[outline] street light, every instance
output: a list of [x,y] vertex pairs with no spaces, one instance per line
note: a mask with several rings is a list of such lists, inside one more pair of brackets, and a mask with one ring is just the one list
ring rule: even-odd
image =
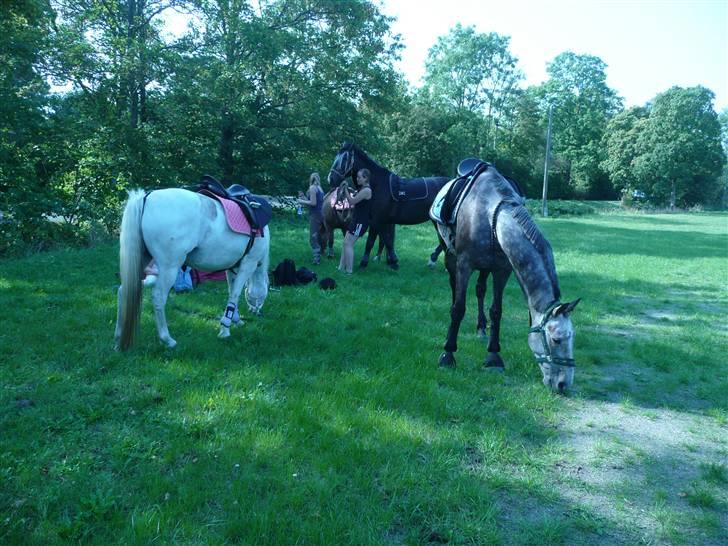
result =
[[542,198],[542,214],[545,218],[548,216],[547,198],[548,184],[548,176],[550,153],[551,143],[552,121],[553,104],[549,104],[548,117],[548,124],[546,144],[545,159],[544,174]]

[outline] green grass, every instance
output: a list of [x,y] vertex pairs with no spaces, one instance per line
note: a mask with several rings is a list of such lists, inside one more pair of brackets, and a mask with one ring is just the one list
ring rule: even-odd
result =
[[[584,498],[566,495],[560,486],[571,478],[556,462],[570,460],[570,438],[559,431],[583,407],[611,403],[625,413],[656,421],[665,410],[702,419],[725,431],[728,408],[728,338],[722,325],[728,310],[728,216],[724,214],[612,214],[537,219],[554,250],[564,300],[584,298],[574,314],[577,367],[574,393],[566,399],[547,392],[526,343],[527,311],[518,285],[512,280],[506,291],[501,341],[507,373],[497,376],[481,370],[486,348],[476,336],[474,287],[460,336],[456,371],[436,367],[449,321],[449,289],[445,268],[424,266],[435,241],[431,225],[397,228],[401,270],[394,273],[378,262],[348,278],[337,274],[332,260],[316,268],[320,277],[335,276],[339,288],[325,293],[313,285],[271,291],[262,318],[248,317],[227,341],[215,338],[226,296],[223,283],[205,283],[190,294],[171,295],[166,312],[178,347],[170,352],[158,343],[147,293],[138,344],[125,355],[113,351],[118,248],[112,244],[50,252],[0,262],[0,386],[0,544],[545,544],[720,543],[726,532],[725,438],[705,438],[700,427],[684,442],[712,459],[690,465],[673,486],[659,479],[659,470],[676,464],[677,454],[604,436],[598,412],[582,427],[598,439],[599,468],[628,456],[620,471],[636,478],[603,488],[604,500],[591,503],[595,488],[583,484]],[[306,224],[279,215],[273,222],[271,268],[286,256],[310,268]],[[638,508],[652,524],[637,528],[620,519]]]

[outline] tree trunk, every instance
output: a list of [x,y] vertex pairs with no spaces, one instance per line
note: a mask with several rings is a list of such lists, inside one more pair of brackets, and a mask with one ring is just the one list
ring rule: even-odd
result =
[[[138,85],[136,79],[136,70],[131,67],[127,79],[127,91],[129,99],[130,127],[134,130],[138,125],[139,104],[138,95]],[[133,57],[135,47],[134,40],[134,24],[137,12],[136,0],[127,0],[127,57]]]
[[219,149],[219,161],[222,172],[222,180],[226,182],[231,182],[233,174],[233,143],[235,132],[233,118],[228,108],[224,108],[222,113],[221,126],[221,137]]
[[669,207],[671,211],[675,211],[676,201],[676,185],[674,179],[672,182],[670,198],[670,203]]

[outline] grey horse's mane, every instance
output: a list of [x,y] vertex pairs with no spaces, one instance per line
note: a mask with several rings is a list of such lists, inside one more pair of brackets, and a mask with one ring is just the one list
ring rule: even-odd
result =
[[525,200],[511,182],[501,175],[495,177],[492,181],[504,199],[513,201],[514,206],[504,208],[503,212],[508,211],[515,220],[522,230],[525,237],[533,246],[536,251],[542,258],[556,299],[560,299],[560,289],[556,272],[552,249],[549,243],[543,235],[524,205]]

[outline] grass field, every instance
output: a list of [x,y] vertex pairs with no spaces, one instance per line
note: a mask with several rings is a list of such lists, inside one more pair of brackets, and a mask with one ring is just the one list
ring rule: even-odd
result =
[[[205,283],[190,294],[172,295],[167,308],[171,332],[180,345],[170,352],[158,343],[147,297],[138,345],[125,355],[112,351],[118,247],[112,244],[0,261],[0,544],[542,544],[726,544],[728,530],[728,214],[667,215],[611,214],[537,220],[553,246],[564,299],[584,298],[572,317],[577,332],[575,388],[568,397],[553,395],[541,384],[541,376],[526,343],[527,309],[514,279],[506,290],[501,339],[507,372],[499,376],[481,370],[486,347],[475,335],[474,280],[454,371],[436,367],[449,321],[449,286],[442,262],[433,270],[424,266],[434,241],[432,226],[402,227],[396,234],[402,269],[394,273],[378,262],[351,277],[337,276],[333,260],[316,267],[319,277],[335,276],[339,288],[325,293],[313,285],[271,291],[262,318],[247,318],[228,340],[217,340],[217,322],[227,297],[222,283]],[[287,256],[311,268],[305,224],[280,215],[273,222],[271,267]]]

